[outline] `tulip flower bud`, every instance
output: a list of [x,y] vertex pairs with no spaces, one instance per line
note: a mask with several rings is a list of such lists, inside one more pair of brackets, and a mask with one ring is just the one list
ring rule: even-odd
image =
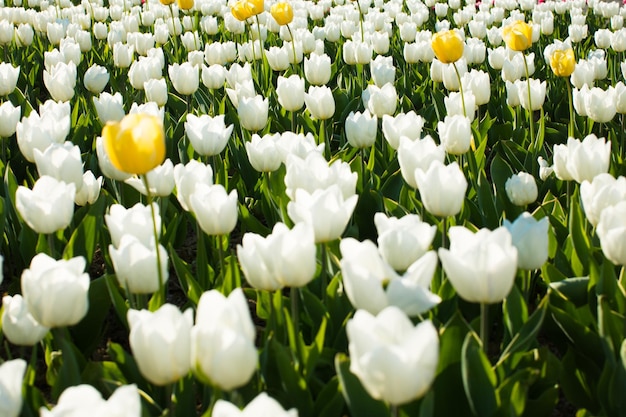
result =
[[533,30],[532,25],[519,20],[503,28],[502,33],[503,38],[507,46],[514,51],[523,51],[529,48],[532,44],[532,36]]
[[517,206],[524,206],[532,203],[537,199],[538,191],[535,179],[533,176],[525,172],[521,172],[511,177],[506,181],[505,186],[506,193],[510,201]]
[[272,16],[276,21],[280,25],[286,25],[290,23],[293,19],[293,8],[289,2],[283,1],[285,2],[278,2],[272,5],[270,11]]
[[2,392],[2,403],[0,403],[0,411],[4,417],[17,417],[21,412],[23,399],[22,394],[22,388],[24,375],[27,367],[27,362],[22,359],[15,359],[3,363],[0,367],[0,392]]
[[165,138],[163,124],[157,117],[145,114],[126,115],[119,123],[108,123],[103,127],[102,135],[106,152],[114,167],[124,172],[138,174],[144,174],[162,163],[165,157]]
[[436,56],[439,61],[446,64],[456,62],[463,56],[464,46],[464,42],[460,35],[454,30],[449,30],[434,34],[431,43],[432,48]]
[[567,77],[571,75],[574,71],[576,64],[573,48],[562,50],[555,50],[550,57],[550,66],[555,75],[562,77]]
[[22,346],[31,346],[40,342],[50,329],[43,326],[34,319],[30,313],[21,295],[17,294],[13,296],[4,296],[2,299],[2,305],[4,309],[2,316],[2,332],[11,343]]
[[177,0],[177,2],[179,9],[184,10],[190,10],[194,5],[194,0]]
[[545,217],[538,221],[529,212],[524,212],[512,223],[505,219],[503,225],[511,233],[513,245],[518,249],[518,268],[523,269],[532,270],[539,269],[548,260],[548,246],[549,242],[548,237],[549,223],[549,219]]
[[231,6],[231,14],[238,20],[242,22],[253,16],[252,9],[249,2],[245,0],[239,0]]

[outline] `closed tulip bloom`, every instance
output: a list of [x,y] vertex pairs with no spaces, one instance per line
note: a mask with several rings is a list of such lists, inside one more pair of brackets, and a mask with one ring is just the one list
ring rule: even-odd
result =
[[223,87],[225,82],[226,76],[226,71],[222,64],[212,64],[207,67],[203,65],[201,75],[203,84],[208,88],[213,90],[218,89]]
[[[119,204],[114,204],[110,206],[108,214],[105,214],[105,221],[110,233],[112,242],[115,247],[119,247],[121,240],[123,236],[129,234],[135,237],[146,246],[150,244],[154,237],[152,227],[152,210],[150,206],[146,206],[140,203],[138,203],[128,209]],[[155,212],[157,231],[160,236],[161,229],[161,219],[159,213],[159,209],[157,203],[153,203]]]
[[296,409],[284,410],[279,402],[269,396],[266,392],[261,392],[241,411],[236,405],[221,399],[216,402],[212,414],[213,417],[235,417],[258,416],[267,415],[265,416],[282,417],[298,417],[298,412]]
[[440,138],[440,140],[448,154],[459,155],[466,153],[469,150],[472,138],[471,123],[469,119],[462,115],[454,115],[452,116],[446,116],[444,121],[438,123],[437,128]]
[[431,45],[437,59],[441,62],[447,64],[456,62],[463,56],[464,46],[464,41],[456,30],[448,30],[435,33],[432,38]]
[[290,3],[286,1],[281,1],[283,2],[278,2],[273,4],[270,9],[271,16],[274,18],[279,25],[286,25],[290,23],[293,19],[293,9]]
[[375,316],[364,310],[357,310],[353,318],[349,320],[346,329],[349,343],[350,363],[350,371],[357,376],[370,396],[376,399],[386,401],[394,405],[404,404],[421,397],[427,392],[434,380],[439,358],[439,340],[437,331],[431,322],[427,320],[415,326],[401,310],[394,306],[389,306]]
[[595,122],[604,123],[611,121],[617,113],[615,88],[610,87],[606,90],[596,87],[595,87],[588,90],[588,91],[583,97],[586,115]]
[[386,307],[390,305],[396,306],[409,316],[415,316],[422,314],[438,304],[442,299],[429,291],[431,281],[437,265],[437,257],[434,251],[428,252],[410,265],[402,276],[395,272],[383,259],[376,245],[368,240],[360,242],[352,238],[341,239],[340,247],[342,256],[341,267],[345,291],[352,305],[357,309],[363,309],[372,314],[377,314]]
[[81,384],[83,385],[72,386],[65,389],[58,399],[57,404],[53,409],[49,410],[43,407],[40,410],[40,417],[61,417],[85,415],[89,415],[95,417],[116,416],[121,417],[136,417],[141,415],[141,401],[139,392],[136,385],[124,385],[116,389],[106,402],[97,390],[91,385]]
[[369,109],[369,112],[377,117],[382,118],[385,114],[389,115],[394,114],[397,106],[398,98],[397,92],[393,84],[389,83],[380,88],[372,84],[368,85],[367,89],[362,92],[362,100],[365,108]]
[[196,160],[191,160],[185,165],[179,163],[174,168],[174,176],[177,192],[177,198],[182,208],[186,211],[190,211],[191,207],[189,199],[199,184],[213,185],[213,172],[211,166],[200,162]]
[[280,167],[282,160],[278,147],[279,134],[260,136],[256,134],[253,134],[251,141],[245,143],[246,152],[250,163],[255,170],[259,172],[271,172],[276,170]]
[[[474,69],[462,75],[462,86],[464,91],[471,91],[475,99],[475,104],[478,106],[489,103],[491,92],[489,74],[483,71],[478,71]],[[469,108],[467,112],[470,112]]]
[[606,138],[598,138],[593,134],[585,137],[582,141],[572,138],[568,138],[567,146],[568,150],[567,165],[567,170],[572,176],[574,180],[580,183],[584,181],[592,181],[595,176],[604,173],[608,172],[610,162],[611,150],[611,142],[604,139]]
[[190,354],[191,350],[190,337],[193,324],[193,309],[188,309],[183,313],[175,306],[171,304],[164,304],[155,313],[147,310],[128,310],[128,321],[130,329],[129,340],[130,345],[140,371],[145,378],[153,384],[163,386],[177,381],[187,375],[191,366]]
[[308,223],[313,226],[316,243],[326,242],[338,239],[342,234],[356,206],[358,199],[358,195],[353,195],[347,198],[344,197],[338,185],[333,185],[328,188],[310,193],[302,189],[295,190],[295,201],[288,202],[287,211],[289,216],[294,223],[303,222]]
[[459,213],[462,207],[467,187],[467,181],[462,171],[456,162],[449,165],[444,165],[438,161],[433,161],[425,172],[419,168],[415,170],[415,178],[423,204],[427,211],[434,215],[444,217],[453,216]]
[[382,129],[383,135],[391,147],[397,150],[399,146],[401,137],[404,136],[413,141],[420,139],[424,123],[424,119],[412,110],[407,113],[400,113],[395,116],[383,115],[382,120]]
[[7,361],[0,365],[0,400],[0,412],[3,416],[10,417],[15,417],[19,416],[22,409],[23,398],[22,393],[23,380],[27,366],[27,362],[22,359],[16,359]]
[[144,89],[147,101],[155,102],[158,106],[163,107],[167,103],[168,97],[168,91],[166,82],[164,78],[159,79],[150,79],[144,83]]
[[438,252],[445,272],[460,297],[467,301],[479,303],[496,303],[505,299],[512,287],[516,273],[518,256],[517,249],[513,246],[511,235],[507,229],[503,227],[494,230],[482,229],[475,233],[461,226],[452,226],[449,232],[450,242],[450,249],[440,248]]
[[316,267],[316,248],[312,227],[303,223],[298,223],[290,230],[282,223],[277,223],[274,227],[271,234],[264,238],[250,233],[245,234],[241,244],[237,248],[237,255],[247,281],[254,287],[260,289],[274,290],[285,287],[302,287],[306,285],[315,277]]
[[163,124],[157,117],[145,114],[126,115],[119,123],[108,123],[103,127],[102,136],[106,152],[112,163],[117,169],[124,172],[141,175],[146,173],[162,163],[165,158],[165,137]]
[[515,51],[524,51],[532,45],[532,34],[533,30],[531,25],[523,21],[519,20],[506,26],[502,30],[502,37],[508,48]]
[[232,4],[230,10],[233,16],[238,20],[242,22],[253,16],[253,12],[252,8],[250,4],[247,0],[239,0]]
[[20,66],[14,67],[9,63],[2,62],[0,65],[0,96],[6,96],[10,94],[15,90],[19,76],[20,72]]
[[525,206],[536,201],[538,195],[538,191],[535,179],[531,174],[524,172],[520,172],[507,179],[505,183],[505,188],[507,196],[514,205],[521,206]]
[[334,185],[338,186],[344,199],[351,197],[356,193],[356,184],[358,177],[357,172],[352,172],[349,164],[339,159],[334,161],[330,165],[321,153],[314,151],[306,154],[306,156],[301,157],[295,154],[287,155],[285,163],[286,167],[286,172],[284,180],[286,188],[286,195],[292,200],[296,200],[296,190],[300,189],[305,190],[310,193],[314,193],[317,189],[325,189]]
[[335,112],[335,101],[330,88],[326,86],[317,87],[315,86],[310,86],[307,93],[304,94],[306,106],[313,118],[323,120],[331,118]]
[[196,116],[192,114],[188,114],[184,125],[186,133],[195,151],[199,154],[205,156],[211,156],[220,154],[226,146],[231,136],[234,126],[230,125],[226,126],[224,119],[225,115],[218,115],[214,117],[207,115]]
[[92,171],[86,171],[82,177],[82,185],[75,195],[75,203],[80,206],[84,206],[88,204],[93,204],[99,197],[103,179],[101,176],[96,179]]
[[377,130],[378,124],[376,116],[372,116],[367,109],[363,113],[359,112],[350,112],[345,121],[345,132],[348,143],[352,146],[358,148],[362,148],[371,147],[375,142],[377,134]]
[[260,95],[257,95],[251,98],[247,97],[242,97],[237,108],[239,120],[244,129],[254,132],[261,130],[266,126],[268,120],[269,104],[268,99]]
[[72,61],[68,64],[63,62],[59,62],[49,70],[44,70],[43,75],[44,83],[53,100],[61,102],[70,100],[74,96],[77,73],[76,65]]
[[190,95],[196,92],[199,86],[199,73],[198,68],[193,66],[189,62],[185,62],[182,64],[174,63],[168,67],[168,73],[173,86],[178,93],[182,95]]
[[99,135],[96,139],[96,153],[98,161],[98,165],[104,176],[111,179],[118,181],[123,181],[131,177],[132,175],[128,173],[123,172],[114,167],[104,148],[104,142]]
[[194,4],[194,0],[177,0],[177,2],[179,9],[184,10],[189,10],[193,8]]
[[[573,180],[573,177],[569,170],[568,166],[569,150],[568,146],[564,144],[558,144],[553,146],[553,166],[554,172],[557,178],[564,181],[569,181]],[[568,138],[568,141],[575,140],[572,138]]]
[[278,78],[276,91],[280,105],[287,111],[298,111],[304,104],[304,79],[300,78],[296,73],[287,78],[280,76]]
[[107,92],[103,92],[97,97],[92,98],[95,106],[98,118],[103,125],[110,121],[113,122],[119,122],[125,115],[125,111],[123,105],[123,96],[118,92],[113,95]]
[[600,241],[603,254],[613,263],[617,265],[626,265],[626,226],[623,219],[626,218],[626,201],[622,201],[614,205],[606,207],[602,210],[596,230]]
[[585,180],[581,183],[580,190],[581,201],[587,219],[595,228],[600,219],[600,216],[604,208],[614,205],[622,201],[626,201],[626,177],[621,176],[616,179],[608,173],[602,173],[597,175],[590,181]]
[[378,249],[385,261],[396,271],[405,271],[414,262],[423,256],[428,250],[434,238],[436,231],[436,227],[422,221],[418,215],[412,214],[408,214],[400,218],[392,217],[388,217],[383,213],[378,212],[374,216],[374,221],[378,235]]
[[154,238],[147,244],[139,240],[131,234],[124,234],[116,248],[114,245],[109,245],[109,254],[115,270],[115,275],[121,287],[126,289],[133,294],[150,294],[159,290],[159,272],[156,267],[157,257],[156,251],[159,251],[161,266],[161,275],[164,285],[168,278],[168,270],[167,265],[168,261],[167,252],[162,245],[154,246]]
[[20,215],[32,230],[38,233],[49,234],[68,227],[72,219],[74,211],[74,201],[76,190],[75,184],[68,184],[61,182],[50,176],[42,176],[35,183],[32,190],[20,185],[16,192],[16,207]]
[[304,58],[304,71],[306,79],[310,84],[319,86],[324,85],[330,80],[331,74],[331,66],[330,57],[326,54],[319,55],[317,54],[311,54],[308,58]]
[[562,77],[568,77],[573,73],[576,66],[576,63],[573,49],[571,47],[564,50],[555,50],[551,55],[549,60],[551,68],[555,75]]
[[284,45],[281,47],[271,46],[265,53],[268,63],[270,67],[273,71],[284,71],[289,68],[290,62],[289,60],[290,54],[286,47]]
[[229,233],[235,228],[238,217],[238,201],[237,190],[233,190],[228,194],[225,188],[221,184],[209,185],[201,185],[197,186],[195,191],[189,198],[191,208],[201,229],[208,235],[224,235]]
[[518,269],[535,270],[541,268],[548,258],[548,233],[550,225],[547,216],[537,221],[529,212],[524,212],[512,223],[505,219],[503,225],[510,233],[512,237],[512,243],[517,248],[518,254]]
[[203,382],[227,391],[243,386],[249,381],[257,368],[258,356],[254,343],[255,337],[255,331],[248,307],[247,301],[241,288],[235,288],[227,298],[216,290],[207,291],[200,297],[196,314],[196,323],[191,332],[191,360],[193,374]]
[[0,137],[8,138],[15,134],[17,126],[19,122],[21,114],[21,106],[14,106],[10,101],[6,101],[0,105]]
[[113,45],[113,58],[114,66],[120,68],[126,68],[130,67],[133,62],[134,46],[119,42],[118,42]]
[[43,326],[35,320],[28,310],[28,308],[20,294],[12,296],[5,295],[2,299],[2,303],[4,310],[2,317],[2,331],[4,336],[13,344],[23,346],[31,346],[40,342],[48,332],[49,328]]
[[413,188],[417,188],[417,183],[415,177],[415,173],[418,168],[426,172],[433,161],[443,162],[445,158],[445,148],[441,145],[437,145],[431,136],[428,135],[422,139],[413,141],[405,137],[400,137],[400,144],[398,148],[398,159],[402,176],[406,183]]
[[87,314],[89,301],[88,294],[90,279],[88,274],[84,272],[87,260],[83,257],[77,257],[66,260],[56,260],[43,253],[34,256],[29,268],[23,271],[21,278],[22,295],[33,318],[44,326],[51,328],[69,326],[76,324]]
[[84,84],[86,89],[95,94],[100,94],[104,89],[109,81],[109,74],[105,67],[97,65],[91,65],[85,73],[83,79]]
[[34,150],[34,154],[38,172],[40,176],[50,176],[62,182],[74,184],[77,191],[82,187],[82,180],[83,172],[80,148],[68,141],[61,144],[53,143],[42,152],[37,149]]

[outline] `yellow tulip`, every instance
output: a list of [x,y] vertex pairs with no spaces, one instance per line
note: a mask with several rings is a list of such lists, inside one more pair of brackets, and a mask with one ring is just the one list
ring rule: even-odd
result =
[[135,174],[144,174],[161,164],[165,158],[165,138],[163,124],[157,117],[145,114],[134,114],[125,116],[120,122],[109,122],[103,127],[102,136],[105,150],[113,165],[123,172]]
[[249,3],[245,0],[239,0],[231,6],[231,13],[237,20],[241,21],[245,21],[253,15],[252,10]]
[[532,25],[522,21],[517,21],[505,27],[504,26],[502,33],[504,41],[509,48],[515,51],[523,51],[529,48],[532,44],[532,34],[533,32]]
[[249,7],[251,8],[253,16],[262,13],[264,10],[264,0],[248,0]]
[[550,58],[550,66],[555,75],[561,77],[565,77],[570,76],[573,72],[575,68],[576,63],[573,49],[568,48],[563,50],[555,50],[552,54]]
[[460,35],[454,30],[449,30],[435,33],[432,38],[431,45],[435,55],[440,62],[447,64],[456,62],[463,56],[464,46],[464,42]]
[[290,23],[293,19],[293,10],[291,4],[287,2],[279,2],[272,5],[270,11],[272,16],[276,21],[280,25],[285,25]]
[[161,4],[166,5],[166,6],[170,5],[176,1],[177,0],[159,0]]
[[177,0],[178,5],[179,9],[183,10],[187,10],[191,9],[194,5],[194,0]]

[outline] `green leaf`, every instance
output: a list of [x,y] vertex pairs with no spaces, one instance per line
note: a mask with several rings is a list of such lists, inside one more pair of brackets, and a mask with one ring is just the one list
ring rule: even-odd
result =
[[576,191],[570,200],[569,228],[574,248],[578,257],[586,271],[589,269],[589,259],[591,251],[591,245],[588,237],[586,233],[585,228],[578,201],[578,194]]
[[118,367],[128,382],[137,384],[138,388],[146,392],[150,391],[148,384],[141,374],[133,356],[125,350],[120,344],[109,342],[107,348],[107,352],[111,359]]
[[569,278],[557,281],[550,282],[550,288],[554,290],[558,295],[567,300],[577,307],[578,307],[588,304],[588,293],[589,277],[578,277],[574,278]]
[[527,350],[535,341],[537,335],[541,329],[546,314],[548,303],[548,295],[541,302],[535,311],[528,320],[514,336],[508,346],[505,348],[500,357],[498,363],[500,363],[506,359],[510,355],[517,352],[521,352]]
[[170,257],[180,284],[188,298],[194,305],[197,305],[203,290],[199,284],[195,279],[188,264],[183,261],[174,249],[170,244],[169,251]]
[[345,402],[341,394],[339,386],[339,380],[337,376],[333,376],[325,386],[321,390],[316,399],[312,415],[322,417],[342,417],[345,406]]
[[474,415],[482,417],[488,417],[493,416],[498,409],[499,403],[495,388],[496,384],[496,376],[486,355],[483,350],[479,341],[474,332],[469,332],[465,338],[462,349],[462,376],[464,389],[472,411]]
[[81,354],[76,350],[72,343],[64,336],[60,336],[61,332],[65,332],[65,329],[54,329],[59,330],[58,332],[54,331],[55,339],[59,343],[61,350],[61,364],[58,370],[58,374],[52,387],[52,398],[57,399],[66,388],[81,384],[81,373],[78,356]]
[[289,406],[294,406],[298,408],[300,416],[304,417],[311,416],[311,412],[313,408],[313,401],[310,390],[305,379],[299,375],[295,368],[292,358],[292,353],[284,346],[280,344],[275,340],[271,338],[269,348],[278,370],[278,374],[282,383],[282,387],[285,391],[289,402]]
[[120,293],[118,283],[116,279],[115,275],[105,275],[103,277],[106,283],[107,290],[112,303],[116,313],[119,319],[124,326],[124,327],[128,329],[127,314],[129,308],[124,297]]
[[528,319],[528,309],[523,296],[516,285],[513,285],[512,289],[507,297],[504,301],[502,306],[503,310],[503,316],[504,322],[511,338],[519,332],[523,325]]
[[89,309],[86,316],[76,325],[71,328],[71,332],[74,340],[76,340],[76,345],[87,357],[97,346],[101,340],[103,329],[103,325],[109,312],[111,304],[111,300],[107,292],[107,287],[106,279],[104,276],[91,281],[88,294],[89,302]]
[[383,402],[375,400],[369,396],[356,376],[350,372],[350,359],[344,354],[340,353],[335,356],[335,369],[339,378],[342,393],[350,411],[352,416],[385,417],[389,416],[389,411],[387,407]]

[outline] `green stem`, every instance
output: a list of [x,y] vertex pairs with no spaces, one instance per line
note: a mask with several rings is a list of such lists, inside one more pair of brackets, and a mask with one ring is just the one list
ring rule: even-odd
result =
[[489,329],[488,304],[482,302],[480,305],[481,312],[480,329],[480,337],[483,347],[483,351],[488,354],[488,347]]
[[222,283],[225,277],[225,266],[223,249],[222,242],[222,235],[216,235],[215,238],[215,243],[217,247],[218,256],[220,268],[219,274],[216,274],[216,278],[220,276],[221,274],[222,279]]
[[148,205],[150,206],[151,212],[153,232],[154,242],[156,253],[157,270],[159,286],[159,292],[161,295],[161,303],[164,303],[166,299],[166,293],[164,283],[164,279],[161,267],[161,258],[159,240],[159,232],[157,229],[156,212],[153,204],[153,197],[150,191],[149,181],[146,173],[142,177],[146,191]]
[[55,241],[55,237],[54,233],[48,233],[47,236],[48,245],[51,257],[56,258]]
[[328,272],[327,255],[327,250],[326,243],[320,243],[321,255],[321,274],[320,279],[321,295],[322,303],[326,306],[326,290],[328,279],[328,275],[327,277]]
[[390,417],[398,417],[399,415],[398,406],[394,404],[390,404]]
[[295,43],[295,39],[292,32],[290,27],[288,23],[286,26],[288,31],[290,35],[291,42],[293,54],[293,63],[294,67],[298,67],[297,62],[296,48]]
[[575,121],[573,107],[572,89],[569,80],[566,79],[568,97],[569,109],[569,113],[570,121],[568,127],[568,137],[574,137],[574,127]]
[[295,347],[295,351],[293,352],[294,360],[297,367],[300,360],[299,343],[297,342],[299,337],[300,328],[299,323],[299,305],[298,301],[299,295],[299,288],[293,287],[290,289],[291,307],[291,316],[294,333],[295,341],[296,339]]
[[460,74],[456,65],[456,63],[452,63],[453,66],[456,74],[459,85],[459,90],[461,97],[463,112],[464,116],[467,117],[467,112],[464,97],[461,79]]
[[530,131],[530,149],[533,149],[535,144],[534,143],[535,141],[534,122],[532,106],[531,97],[531,87],[530,78],[527,60],[525,55],[523,53],[523,59],[525,70],[527,81],[528,108],[528,112]]

